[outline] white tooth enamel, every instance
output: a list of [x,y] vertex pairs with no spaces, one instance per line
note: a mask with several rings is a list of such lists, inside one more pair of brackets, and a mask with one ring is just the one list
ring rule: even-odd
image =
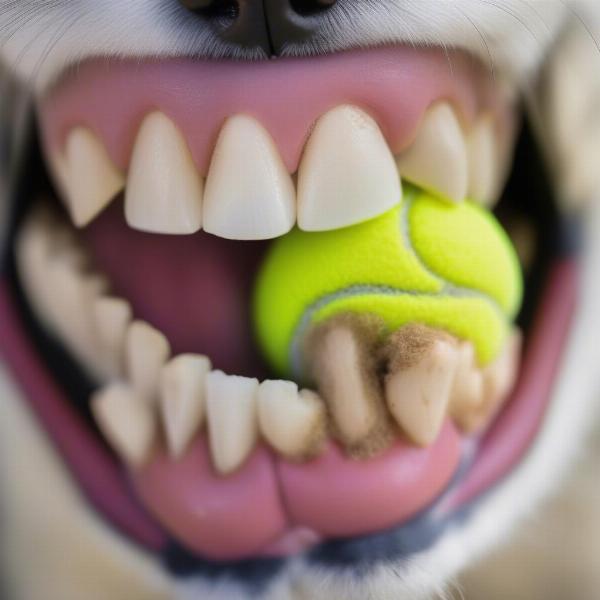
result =
[[64,157],[55,157],[52,163],[61,188],[65,194],[73,222],[80,227],[86,225],[98,215],[124,187],[124,178],[120,171],[116,168],[98,137],[88,129],[83,127],[77,127],[69,133],[66,143]]
[[295,383],[287,381],[272,381],[268,380],[261,383],[258,390],[258,416],[261,433],[272,447],[285,457],[295,460],[306,459],[318,454],[325,436],[325,407],[318,395],[308,390],[299,391]]
[[157,397],[159,375],[162,367],[169,358],[170,350],[169,343],[164,335],[146,322],[140,321],[135,321],[129,325],[126,336],[125,354],[128,378],[139,397],[150,403],[154,403]]
[[454,421],[465,431],[470,430],[470,416],[474,411],[478,411],[483,401],[484,393],[484,380],[483,373],[476,363],[475,353],[473,344],[469,342],[461,342],[458,347],[458,363],[455,377],[450,396],[450,404],[449,411]]
[[229,474],[239,468],[250,454],[258,438],[257,400],[258,380],[250,378],[226,375],[221,371],[212,371],[206,377],[206,406],[209,434],[209,443],[213,463],[218,472],[222,474]]
[[295,191],[292,180],[270,135],[255,119],[244,115],[238,115],[228,119],[222,129],[212,159],[206,183],[204,203],[204,229],[208,232],[228,239],[245,240],[269,239],[285,234],[294,226],[296,215]]
[[469,174],[469,188],[468,195],[470,199],[486,206],[492,206],[497,199],[498,189],[498,178],[499,161],[497,143],[492,118],[484,117],[477,122],[470,134],[468,140]]
[[175,125],[163,113],[155,112],[145,118],[139,131],[133,152],[127,183],[125,210],[127,223],[133,228],[143,231],[170,234],[190,234],[200,230],[202,221],[202,209],[203,181],[198,172],[189,149],[185,140]]
[[385,379],[385,391],[388,407],[399,425],[412,441],[421,446],[428,446],[437,438],[446,416],[457,365],[458,356],[454,344],[443,337],[433,337],[425,342],[421,348],[411,357],[410,352],[423,343],[423,328],[415,329],[409,334],[414,339],[399,346],[400,350],[404,349],[408,351],[391,364],[389,373]]
[[339,106],[320,118],[306,145],[298,173],[298,226],[305,231],[318,231],[338,228],[361,222],[378,215],[398,204],[402,197],[401,183],[389,148],[376,122],[367,114],[354,106]]
[[493,410],[497,410],[498,406],[504,401],[514,386],[518,375],[522,342],[522,337],[520,331],[514,330],[510,335],[503,349],[498,358],[485,369],[484,374],[484,386],[486,403],[494,407]]
[[402,178],[444,198],[456,202],[464,201],[468,190],[468,160],[465,138],[454,110],[448,104],[443,103],[435,106],[429,110],[423,119],[416,138],[410,147],[397,157],[397,165]]
[[92,307],[96,331],[104,364],[106,365],[107,374],[115,378],[124,375],[124,356],[126,332],[132,319],[132,310],[130,304],[125,300],[114,297],[101,297],[96,299]]
[[171,456],[175,458],[182,456],[186,448],[201,425],[204,417],[205,397],[205,379],[211,368],[210,360],[204,356],[188,354],[183,354],[173,359],[163,367],[160,379],[160,406],[167,442]]
[[149,406],[138,398],[130,387],[122,383],[113,383],[92,395],[91,407],[96,421],[104,436],[119,455],[132,467],[141,467],[147,460],[155,438],[156,427],[154,414]]

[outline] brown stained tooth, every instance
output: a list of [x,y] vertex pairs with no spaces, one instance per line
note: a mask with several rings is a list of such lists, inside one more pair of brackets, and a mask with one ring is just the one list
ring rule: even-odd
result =
[[326,413],[324,403],[317,394],[308,390],[303,390],[299,392],[296,384],[288,381],[265,381],[259,385],[258,394],[258,416],[260,429],[263,436],[273,448],[287,459],[297,461],[307,460],[319,454],[324,442],[326,433]]
[[98,426],[107,440],[118,454],[133,468],[139,468],[147,461],[155,439],[156,429],[155,415],[151,408],[137,397],[133,389],[124,383],[114,383],[93,394],[91,401],[91,408]]
[[227,375],[219,370],[208,373],[206,380],[206,406],[209,436],[209,446],[215,470],[224,475],[233,473],[244,463],[251,453],[258,439],[257,399],[258,381],[251,378]]
[[479,432],[485,429],[497,414],[514,386],[518,372],[520,360],[521,343],[522,339],[519,331],[515,329],[506,342],[503,350],[497,359],[482,370],[483,386],[482,396],[480,402],[472,405],[463,403],[452,410],[453,419],[464,432],[468,433]]
[[390,411],[402,429],[411,440],[420,446],[428,446],[437,438],[447,413],[450,395],[457,367],[458,357],[455,340],[445,333],[417,324],[402,327],[388,339],[384,352],[388,361],[388,373],[385,378],[385,390],[387,403]]
[[130,304],[123,299],[112,297],[99,297],[92,307],[97,335],[103,362],[108,375],[114,378],[122,376],[124,372],[124,357],[126,333],[132,318],[132,310]]
[[211,361],[205,356],[189,354],[182,354],[173,359],[163,367],[160,378],[160,409],[164,426],[165,434],[170,454],[174,459],[182,456],[191,440],[202,424],[205,412],[205,383],[206,377],[211,368]]
[[126,336],[126,370],[129,379],[139,397],[150,403],[154,403],[157,398],[159,373],[162,367],[168,360],[170,353],[170,346],[168,341],[162,333],[144,321],[134,321],[128,328]]
[[378,372],[376,345],[383,325],[378,318],[362,315],[339,315],[315,327],[307,342],[306,351],[309,372],[326,404],[332,417],[334,434],[344,445],[348,454],[358,458],[373,456],[389,446],[394,436],[393,427],[386,413]]
[[458,364],[456,374],[452,388],[449,408],[450,414],[454,421],[463,431],[468,431],[469,420],[468,415],[479,409],[484,397],[484,376],[482,370],[477,364],[473,345],[469,342],[460,342],[458,346]]

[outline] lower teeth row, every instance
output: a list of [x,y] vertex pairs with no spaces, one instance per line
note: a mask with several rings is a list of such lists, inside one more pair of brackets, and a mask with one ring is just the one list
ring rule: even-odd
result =
[[481,431],[497,412],[513,386],[518,367],[519,335],[514,333],[497,360],[483,369],[476,365],[473,347],[444,333],[418,325],[407,325],[395,333],[379,349],[369,346],[368,319],[345,316],[328,321],[311,334],[309,361],[320,395],[288,381],[265,381],[213,371],[208,357],[188,353],[171,358],[170,344],[164,335],[146,322],[134,320],[128,301],[108,295],[109,283],[102,275],[88,271],[89,260],[70,229],[42,208],[33,212],[20,233],[17,250],[19,272],[27,295],[42,323],[54,333],[104,387],[92,397],[92,409],[100,429],[119,455],[134,469],[148,461],[162,436],[173,459],[183,456],[206,422],[212,462],[219,473],[228,474],[240,469],[261,438],[288,460],[307,460],[319,454],[328,435],[340,442],[352,457],[366,458],[382,451],[402,434],[418,445],[427,446],[435,441],[448,415],[464,432]]

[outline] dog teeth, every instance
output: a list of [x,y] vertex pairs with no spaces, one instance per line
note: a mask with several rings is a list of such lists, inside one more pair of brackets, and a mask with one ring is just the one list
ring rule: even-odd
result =
[[438,332],[418,325],[404,327],[391,336],[387,344],[388,368],[389,372],[385,379],[385,392],[388,406],[390,411],[400,426],[412,441],[421,446],[428,446],[437,438],[446,416],[457,365],[457,352],[453,339]]
[[498,180],[499,160],[496,136],[492,119],[488,117],[482,117],[475,125],[470,133],[467,143],[469,162],[469,183],[468,194],[469,198],[487,206],[493,205],[497,199],[499,184]]
[[303,390],[299,392],[296,384],[288,381],[265,381],[260,384],[258,391],[258,418],[261,432],[263,436],[272,447],[283,456],[291,460],[305,460],[317,455],[322,447],[326,432],[325,407],[318,395],[308,390]]
[[91,408],[98,426],[115,451],[133,468],[141,467],[148,459],[155,438],[156,426],[154,413],[149,406],[138,398],[132,388],[122,383],[113,383],[93,395],[91,402]]
[[119,298],[109,297],[98,297],[92,307],[96,333],[102,356],[102,361],[106,368],[107,375],[116,378],[124,374],[124,353],[126,332],[132,319],[132,309],[128,302]]
[[484,395],[484,374],[476,363],[474,346],[469,342],[460,342],[458,348],[458,363],[455,377],[450,396],[450,404],[449,411],[454,421],[462,430],[468,430],[469,415],[481,405]]
[[127,330],[125,347],[126,371],[129,379],[138,397],[149,403],[154,403],[157,396],[159,375],[161,369],[168,359],[170,354],[170,346],[168,341],[162,333],[144,321],[133,321]]
[[171,456],[175,458],[181,457],[189,443],[202,424],[205,410],[205,384],[206,376],[211,368],[210,360],[205,356],[185,354],[176,357],[163,367],[160,378],[160,408],[167,442]]
[[448,104],[444,103],[435,106],[428,111],[421,124],[416,138],[411,146],[397,157],[397,165],[402,177],[427,190],[451,201],[460,202],[466,197],[469,182],[467,149],[464,134],[454,111]]
[[68,206],[73,223],[77,226],[83,227],[95,218],[113,199],[124,188],[124,177],[114,165],[102,143],[88,128],[78,127],[69,132],[66,142],[64,156],[56,156],[52,162],[52,166]]
[[197,170],[185,140],[175,125],[164,114],[156,112],[146,117],[139,131],[131,160],[127,185],[125,206],[126,220],[132,228],[148,232],[172,234],[192,234],[201,228],[202,212],[203,181]]
[[320,118],[306,145],[298,173],[298,226],[305,231],[318,231],[338,228],[354,224],[379,215],[399,203],[402,197],[401,184],[392,154],[376,122],[368,115],[354,106],[339,106]]
[[387,447],[391,440],[391,432],[385,410],[379,381],[376,370],[374,344],[379,324],[371,320],[344,315],[330,320],[315,329],[309,340],[306,353],[309,363],[309,371],[326,403],[332,418],[335,432],[350,454],[360,457],[372,455]]
[[296,215],[296,205],[294,185],[274,143],[269,134],[255,119],[242,115],[231,118],[225,123],[214,151],[206,185],[204,204],[204,227],[207,232],[229,239],[244,240],[268,239],[285,234],[294,226]]
[[206,405],[209,433],[209,445],[214,466],[218,472],[225,475],[233,472],[241,466],[252,451],[258,439],[257,397],[258,385],[258,380],[237,376],[227,375],[220,371],[212,371],[206,377]]

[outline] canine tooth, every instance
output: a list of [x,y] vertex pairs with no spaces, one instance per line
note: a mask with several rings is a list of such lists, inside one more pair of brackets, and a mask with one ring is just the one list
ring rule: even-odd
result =
[[354,224],[379,215],[399,203],[402,198],[401,184],[392,154],[376,122],[367,114],[354,106],[340,106],[327,113],[319,119],[306,145],[298,173],[298,226],[305,231],[318,231],[338,228]]
[[202,423],[204,416],[205,390],[205,379],[211,368],[210,360],[204,356],[188,354],[184,354],[173,359],[163,367],[160,378],[160,406],[167,442],[171,456],[175,458],[181,457],[187,446]]
[[441,332],[435,331],[420,325],[409,325],[402,328],[390,337],[386,345],[386,354],[388,358],[388,374],[385,379],[385,390],[387,402],[390,411],[405,433],[416,443],[422,446],[428,446],[436,439],[443,424],[446,415],[457,364],[457,354],[454,340]]
[[258,438],[257,404],[256,400],[258,385],[258,380],[239,376],[227,375],[221,371],[212,371],[206,377],[206,405],[209,434],[209,444],[214,466],[222,474],[228,474],[238,469],[250,454]]
[[198,172],[189,149],[185,140],[175,125],[163,113],[153,112],[145,118],[138,133],[132,156],[127,183],[125,206],[126,221],[132,228],[148,232],[171,234],[190,234],[200,230],[202,221],[202,209],[203,181]]
[[141,467],[148,457],[155,438],[156,427],[154,414],[149,406],[138,398],[130,387],[122,383],[114,383],[93,394],[91,402],[91,407],[96,421],[103,434],[118,454],[132,467]]
[[116,168],[103,145],[96,135],[86,128],[78,127],[71,131],[67,138],[64,157],[56,158],[53,163],[59,184],[67,197],[67,201],[73,222],[80,227],[84,226],[94,219],[113,199],[124,187],[124,178],[120,171]]
[[170,350],[169,342],[162,333],[144,321],[135,321],[130,324],[126,334],[126,370],[130,381],[138,396],[148,402],[153,403],[156,397],[159,376],[161,368],[169,358]]
[[371,456],[388,446],[392,438],[392,430],[386,415],[377,370],[375,344],[382,326],[377,319],[352,315],[342,315],[317,326],[309,337],[306,350],[311,377],[316,381],[318,389],[329,409],[336,435],[344,444],[348,453],[358,457]]
[[303,390],[299,392],[296,384],[288,381],[272,381],[268,380],[261,383],[258,389],[258,418],[261,432],[265,439],[282,455],[293,460],[301,460],[310,458],[318,454],[325,438],[325,407],[318,395],[308,390]]
[[108,374],[114,377],[122,376],[124,368],[124,354],[126,333],[132,318],[132,310],[130,304],[123,299],[112,297],[100,297],[95,300],[93,310],[96,332]]
[[255,119],[244,115],[237,115],[227,120],[222,129],[213,155],[206,183],[204,206],[204,227],[207,232],[229,239],[244,240],[269,239],[285,234],[293,227],[296,218],[295,193],[293,182],[270,135]]
[[469,431],[470,415],[481,405],[484,395],[484,378],[483,373],[476,363],[474,347],[470,342],[460,342],[458,348],[458,363],[455,377],[450,396],[450,415],[463,431]]
[[402,178],[422,187],[447,199],[456,202],[464,201],[468,188],[468,160],[465,138],[458,120],[453,109],[447,103],[437,105],[429,110],[422,121],[417,136],[412,145],[397,157],[397,165]]
[[495,202],[498,191],[498,155],[497,142],[494,130],[494,124],[491,118],[481,118],[474,127],[469,136],[468,141],[469,173],[469,189],[468,194],[470,198],[486,206],[490,206]]

